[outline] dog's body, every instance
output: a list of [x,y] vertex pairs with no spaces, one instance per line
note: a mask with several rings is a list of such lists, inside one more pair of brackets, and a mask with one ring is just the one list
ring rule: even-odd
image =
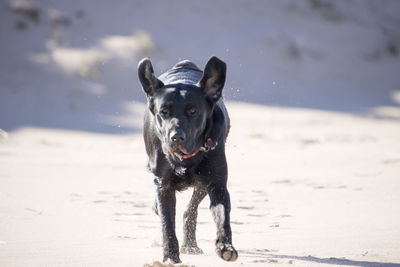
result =
[[196,236],[197,207],[208,193],[210,200],[210,209],[217,227],[216,253],[224,260],[233,261],[237,259],[237,253],[232,244],[230,221],[230,200],[227,188],[227,166],[225,154],[225,143],[229,130],[229,118],[221,97],[226,75],[226,64],[214,56],[208,62],[205,68],[204,73],[189,61],[182,61],[156,79],[150,60],[146,58],[140,62],[138,68],[139,78],[148,100],[148,107],[145,112],[144,127],[144,138],[150,171],[155,175],[156,195],[156,202],[155,209],[161,219],[163,239],[163,251],[164,261],[169,260],[175,263],[180,262],[178,241],[175,234],[175,192],[190,187],[194,187],[193,195],[184,216],[184,239],[181,249],[182,253],[198,254],[203,252],[197,247]]

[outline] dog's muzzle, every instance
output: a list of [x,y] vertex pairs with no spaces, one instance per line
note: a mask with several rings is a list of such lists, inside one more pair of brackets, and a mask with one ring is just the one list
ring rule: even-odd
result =
[[207,152],[211,150],[214,150],[218,143],[217,141],[214,141],[210,138],[206,138],[206,140],[204,144],[198,149],[197,149],[190,153],[186,153],[180,149],[178,150],[180,151],[175,151],[174,154],[180,161],[183,161],[184,159],[188,159],[193,157],[199,153],[200,152]]

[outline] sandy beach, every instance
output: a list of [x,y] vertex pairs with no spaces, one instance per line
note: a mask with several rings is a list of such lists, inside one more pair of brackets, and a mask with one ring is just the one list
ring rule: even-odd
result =
[[[362,118],[355,116],[306,110],[273,108],[237,103],[227,103],[232,119],[232,132],[227,144],[229,171],[229,188],[232,199],[232,223],[234,242],[241,255],[236,263],[223,263],[214,253],[215,226],[208,208],[208,198],[200,205],[198,230],[199,246],[205,251],[204,255],[181,255],[185,264],[197,266],[263,266],[267,263],[283,265],[297,265],[396,266],[400,264],[399,196],[400,184],[398,177],[400,170],[400,126],[397,122]],[[144,145],[140,134],[121,136],[44,129],[26,128],[2,137],[0,150],[1,178],[1,215],[0,266],[139,266],[161,259],[159,219],[151,210],[154,199],[152,177],[145,167]],[[191,192],[178,193],[177,234],[181,239],[182,214]],[[261,126],[257,121],[262,118],[266,123]]]

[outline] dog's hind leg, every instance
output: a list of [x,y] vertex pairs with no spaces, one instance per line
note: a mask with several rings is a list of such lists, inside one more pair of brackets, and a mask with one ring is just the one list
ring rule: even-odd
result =
[[181,253],[190,254],[201,254],[204,252],[197,246],[196,237],[196,228],[198,211],[197,210],[200,203],[204,198],[207,194],[206,190],[200,186],[195,186],[192,197],[188,205],[187,209],[184,213],[184,225],[183,229],[184,235],[183,240],[183,244],[181,248]]

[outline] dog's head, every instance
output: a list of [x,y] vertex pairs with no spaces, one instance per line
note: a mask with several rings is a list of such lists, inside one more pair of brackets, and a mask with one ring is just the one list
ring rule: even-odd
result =
[[[138,65],[138,72],[139,78],[148,101],[148,106],[153,117],[153,122],[156,130],[156,134],[162,143],[162,149],[165,155],[171,160],[177,162],[186,160],[195,156],[205,141],[205,132],[215,104],[220,99],[225,82],[226,74],[226,64],[216,57],[211,57],[207,63],[203,73],[192,63],[187,61],[178,64],[165,76],[155,77],[151,62],[147,57],[140,61]],[[189,75],[193,79],[180,79],[185,76]]]

